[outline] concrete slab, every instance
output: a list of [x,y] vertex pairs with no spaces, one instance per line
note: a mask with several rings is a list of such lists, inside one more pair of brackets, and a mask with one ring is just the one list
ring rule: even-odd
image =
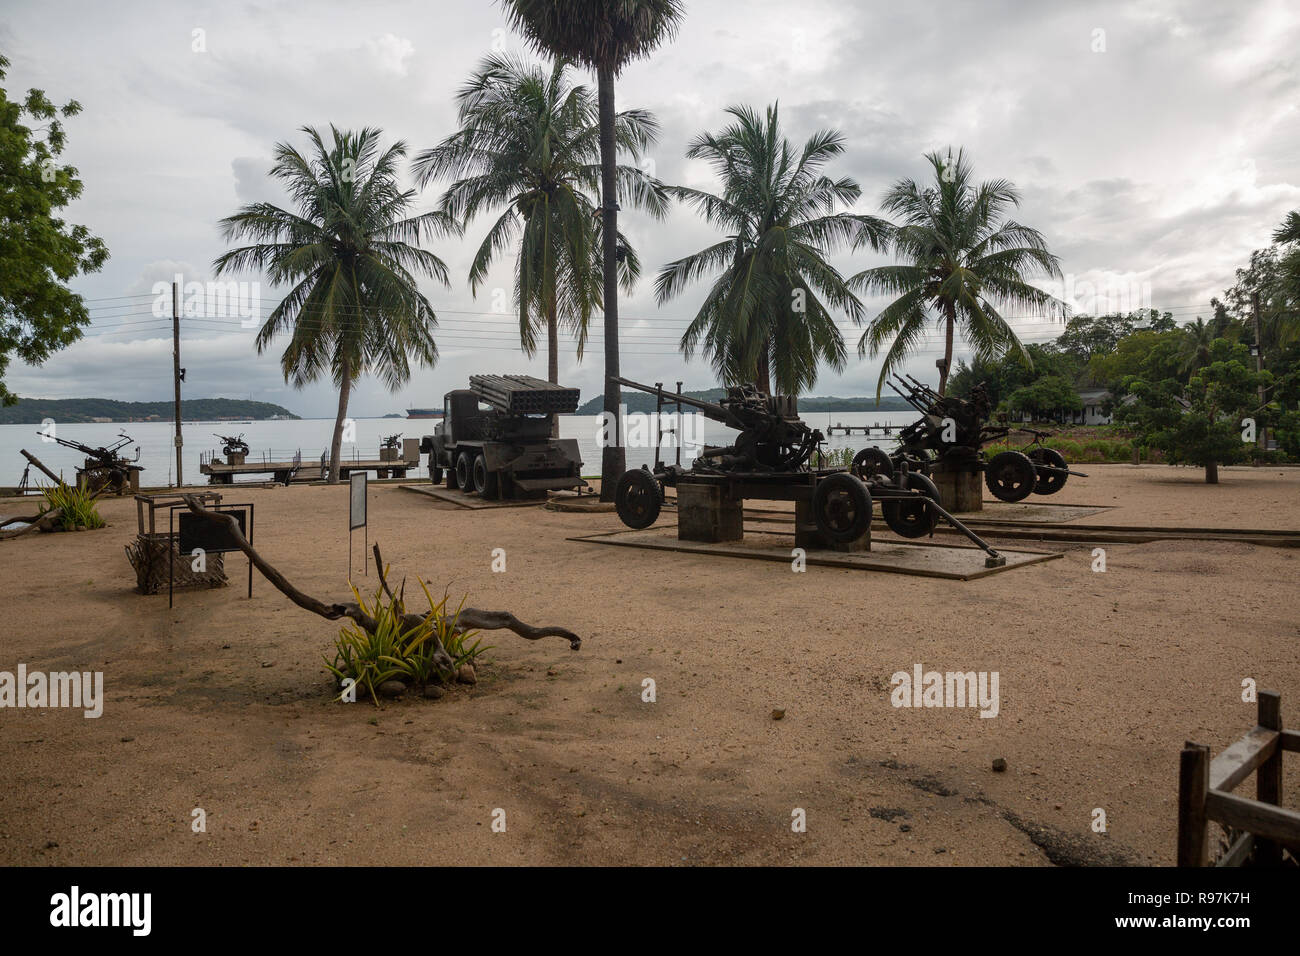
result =
[[[849,553],[809,549],[806,560],[809,565],[963,580],[972,580],[1008,570],[1062,557],[1061,553],[998,549],[1006,558],[1006,566],[995,568],[984,568],[985,553],[975,548],[874,539],[871,552]],[[675,527],[669,525],[638,531],[618,531],[571,537],[569,541],[674,552],[786,562],[792,561],[793,532],[749,531],[743,541],[716,543],[678,541]]]
[[967,514],[981,522],[1035,522],[1054,523],[1070,521],[1111,510],[1115,506],[1046,503],[1039,501],[1025,501],[1014,503],[1002,502],[994,499],[984,501],[985,508],[976,512],[954,512],[960,518]]
[[477,494],[469,494],[456,490],[448,489],[441,485],[435,485],[431,484],[400,484],[402,489],[456,505],[471,510],[535,506],[543,505],[547,502],[544,497],[539,499],[490,501],[479,498]]

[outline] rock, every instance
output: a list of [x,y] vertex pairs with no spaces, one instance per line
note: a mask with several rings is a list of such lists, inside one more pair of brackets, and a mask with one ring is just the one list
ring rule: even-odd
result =
[[404,694],[407,688],[406,684],[399,680],[388,680],[380,684],[377,689],[380,695],[387,698],[396,698]]
[[1007,763],[1006,759],[1002,757],[997,757],[992,762],[992,770],[999,773],[1007,771]]
[[467,663],[460,666],[456,675],[456,680],[461,683],[473,685],[477,683],[477,676],[474,668],[472,664]]
[[778,721],[783,719],[785,715],[785,709],[773,709],[771,712],[771,719]]
[[425,686],[423,693],[424,697],[428,699],[439,699],[444,696],[445,692],[442,687],[434,683],[430,683]]

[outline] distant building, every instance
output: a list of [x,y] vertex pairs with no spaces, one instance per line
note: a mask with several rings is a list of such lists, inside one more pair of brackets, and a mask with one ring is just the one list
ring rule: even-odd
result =
[[1097,425],[1112,424],[1113,415],[1103,412],[1103,406],[1110,402],[1113,397],[1108,389],[1100,388],[1082,390],[1078,392],[1082,405],[1082,411],[1073,414],[1073,424]]

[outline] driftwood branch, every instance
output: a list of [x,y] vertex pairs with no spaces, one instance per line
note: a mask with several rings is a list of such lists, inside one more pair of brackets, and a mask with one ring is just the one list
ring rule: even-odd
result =
[[[296,588],[284,575],[257,552],[244,536],[235,518],[228,513],[210,511],[193,495],[185,495],[184,500],[190,511],[214,523],[226,525],[233,541],[267,580],[299,607],[330,620],[347,617],[372,634],[377,627],[377,622],[354,602],[326,603]],[[571,649],[578,650],[582,640],[570,630],[556,626],[535,626],[524,623],[509,612],[462,608],[459,615],[458,630],[477,629],[486,630],[507,629],[530,641],[552,636],[568,639]],[[374,551],[382,589],[401,607],[400,599],[395,598],[384,574],[382,558],[377,544]],[[423,615],[402,613],[403,626],[412,627],[425,620]],[[448,655],[446,667],[451,665]]]

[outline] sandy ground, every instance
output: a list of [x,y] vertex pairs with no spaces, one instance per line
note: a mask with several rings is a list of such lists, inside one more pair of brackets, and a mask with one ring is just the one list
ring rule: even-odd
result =
[[[1178,750],[1187,738],[1221,749],[1254,725],[1254,705],[1240,701],[1244,677],[1283,693],[1283,715],[1300,713],[1298,551],[1218,542],[1108,546],[1106,574],[1092,572],[1092,546],[1030,545],[1065,550],[1065,558],[966,583],[819,567],[797,575],[786,565],[567,542],[566,536],[620,528],[617,517],[528,509],[462,510],[389,486],[371,486],[370,533],[398,574],[421,575],[481,608],[505,608],[534,623],[560,623],[582,634],[583,649],[496,632],[479,684],[436,700],[335,704],[322,663],[338,627],[293,606],[259,576],[246,599],[243,557],[230,557],[231,588],[157,596],[139,596],[122,548],[136,533],[133,501],[106,502],[107,529],[0,541],[0,585],[5,613],[0,670],[103,670],[107,702],[99,720],[66,710],[0,709],[0,864],[528,863],[533,864],[920,864],[1172,863]],[[1205,487],[1196,469],[1092,465],[1057,498],[1068,504],[1117,506],[1081,522],[1300,529],[1300,469],[1224,469],[1222,485]],[[256,502],[256,544],[299,587],[328,600],[347,596],[346,488],[228,489],[227,502]],[[890,674],[924,668],[999,672],[1000,716],[982,720],[974,709],[903,709],[890,706]],[[1300,777],[1292,760],[1283,791],[1295,807]],[[492,549],[506,548],[507,572],[492,573]],[[1095,808],[1105,810],[1107,832],[1092,832]],[[642,702],[644,679],[656,681],[656,702]],[[194,809],[206,812],[206,832],[191,831]],[[791,831],[796,809],[806,815],[806,832]],[[505,832],[492,831],[493,811],[504,810]]]

